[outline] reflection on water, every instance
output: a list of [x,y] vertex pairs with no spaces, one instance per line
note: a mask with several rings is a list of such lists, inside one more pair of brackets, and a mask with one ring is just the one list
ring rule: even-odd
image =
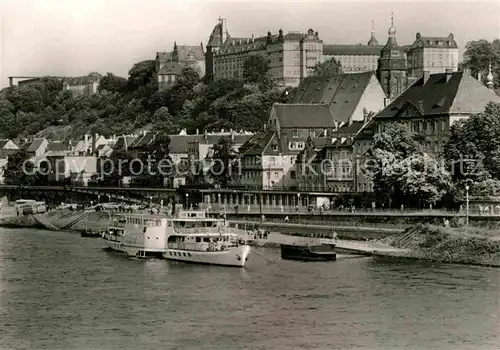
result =
[[0,282],[2,334],[0,341],[0,349],[304,349],[497,349],[500,317],[499,294],[499,270],[485,268],[412,262],[405,263],[367,258],[351,258],[340,256],[337,262],[306,263],[280,260],[278,251],[270,249],[259,250],[279,262],[270,264],[256,254],[251,255],[246,269],[186,264],[156,260],[145,261],[125,258],[112,252],[103,251],[100,240],[84,239],[70,233],[27,230],[0,230]]

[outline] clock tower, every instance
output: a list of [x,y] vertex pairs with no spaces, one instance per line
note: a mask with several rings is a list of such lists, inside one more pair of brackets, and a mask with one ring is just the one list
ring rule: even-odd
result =
[[404,49],[398,46],[395,36],[396,32],[393,15],[391,13],[391,26],[388,31],[389,35],[388,41],[381,51],[378,62],[377,77],[382,87],[388,98],[392,100],[399,96],[407,87],[407,66],[405,53]]

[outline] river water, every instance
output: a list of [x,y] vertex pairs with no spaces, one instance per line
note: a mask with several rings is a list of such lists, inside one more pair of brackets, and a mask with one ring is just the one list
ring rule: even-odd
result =
[[500,324],[500,270],[486,268],[413,262],[402,262],[342,256],[335,262],[315,263],[280,261],[277,250],[259,248],[259,252],[276,260],[271,263],[253,253],[245,269],[196,265],[155,260],[135,260],[102,250],[103,244],[97,239],[82,238],[72,233],[31,230],[14,230],[0,229],[0,349],[302,349],[498,349]]

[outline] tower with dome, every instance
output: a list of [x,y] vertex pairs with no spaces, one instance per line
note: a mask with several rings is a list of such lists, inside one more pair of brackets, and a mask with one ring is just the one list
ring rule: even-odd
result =
[[396,29],[394,25],[394,16],[391,14],[391,25],[388,31],[389,35],[386,45],[382,48],[378,62],[377,77],[384,91],[389,99],[393,99],[400,95],[407,87],[407,65],[405,52],[404,48],[399,46],[396,39]]

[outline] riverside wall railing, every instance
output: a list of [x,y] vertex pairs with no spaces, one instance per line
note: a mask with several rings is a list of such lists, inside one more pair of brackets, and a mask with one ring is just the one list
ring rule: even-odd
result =
[[[198,207],[214,214],[220,213],[244,215],[249,214],[254,215],[258,214],[262,215],[271,214],[293,215],[326,216],[330,215],[345,216],[359,215],[382,216],[420,216],[424,215],[429,216],[467,216],[467,210],[439,209],[403,209],[365,208],[323,209],[315,208],[311,209],[303,206],[296,207],[290,206],[240,205],[211,204],[203,203]],[[492,206],[481,208],[469,208],[468,216],[500,216],[500,206]]]

